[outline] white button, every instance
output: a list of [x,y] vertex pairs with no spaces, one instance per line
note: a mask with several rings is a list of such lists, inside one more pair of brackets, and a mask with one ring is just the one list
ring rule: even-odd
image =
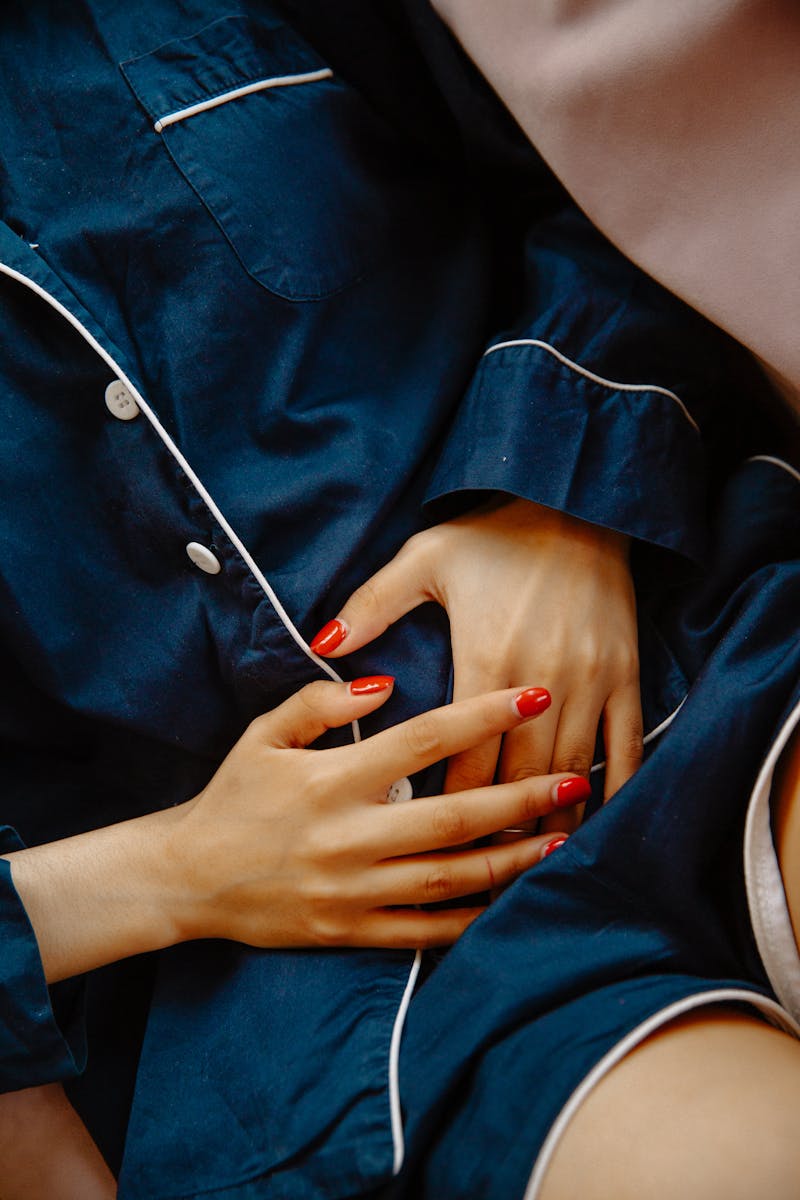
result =
[[413,797],[413,788],[411,782],[407,777],[403,777],[392,784],[389,788],[386,795],[386,801],[389,803],[395,803],[407,801]]
[[123,382],[119,380],[114,380],[105,388],[105,403],[110,413],[117,418],[125,421],[133,419],[139,414],[140,410],[135,400]]
[[221,564],[213,552],[203,545],[196,542],[189,542],[186,547],[186,552],[191,561],[202,570],[207,573],[213,575],[218,574],[221,570]]

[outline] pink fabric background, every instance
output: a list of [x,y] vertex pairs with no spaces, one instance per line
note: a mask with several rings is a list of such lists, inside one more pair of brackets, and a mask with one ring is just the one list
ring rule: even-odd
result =
[[800,0],[432,0],[436,8],[564,184],[597,225],[632,259],[756,352],[800,412]]

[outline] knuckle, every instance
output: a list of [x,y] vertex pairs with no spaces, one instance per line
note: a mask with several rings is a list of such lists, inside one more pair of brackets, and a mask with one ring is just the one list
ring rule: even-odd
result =
[[254,718],[247,727],[241,740],[253,743],[263,743],[269,740],[271,724],[271,713],[264,713]]
[[334,786],[328,765],[324,760],[325,751],[320,751],[303,748],[290,748],[282,752],[292,765],[296,786],[302,790],[300,806],[307,821],[303,831],[313,837],[317,828],[318,814],[324,811]]
[[400,551],[396,561],[401,562],[412,583],[419,592],[431,599],[440,599],[440,591],[436,581],[437,565],[441,562],[439,526],[421,531],[409,538]]
[[380,588],[374,580],[367,580],[353,593],[347,606],[348,610],[356,616],[370,616],[378,612],[380,608]]
[[454,884],[451,872],[446,867],[438,867],[431,871],[425,879],[425,894],[428,901],[433,902],[449,899],[454,893]]
[[296,694],[297,698],[303,706],[313,714],[317,715],[330,695],[330,683],[320,680],[315,680],[303,686]]
[[624,681],[630,683],[637,683],[639,676],[640,664],[637,646],[628,643],[619,653],[617,658],[618,666],[618,672]]
[[329,911],[314,913],[310,918],[308,928],[310,939],[316,944],[323,947],[332,947],[344,944],[347,937],[347,928],[343,920],[335,914]]
[[442,740],[437,722],[428,714],[415,718],[406,724],[405,733],[407,744],[413,755],[420,757],[440,753],[442,749]]
[[468,840],[468,833],[464,816],[456,804],[444,800],[435,809],[433,815],[433,826],[436,834],[445,844],[454,845]]
[[315,873],[304,880],[301,886],[301,892],[311,914],[325,919],[330,913],[336,900],[340,897],[340,888],[332,877],[323,873]]
[[599,644],[593,640],[583,643],[580,654],[580,669],[581,675],[585,682],[596,681],[603,672],[605,667],[605,656]]
[[487,768],[485,764],[472,760],[467,760],[455,763],[451,760],[450,782],[452,789],[457,791],[478,789],[490,783],[492,778],[492,770]]
[[304,858],[308,862],[315,864],[328,865],[340,863],[347,857],[350,846],[342,830],[323,821],[319,821],[306,833]]
[[624,759],[637,765],[642,761],[644,749],[642,733],[632,734],[622,742],[621,752]]
[[642,760],[644,749],[643,727],[639,717],[631,715],[621,726],[616,744],[617,756],[627,761],[637,764]]
[[431,556],[436,554],[441,544],[441,526],[434,525],[427,529],[419,531],[407,539],[398,556],[405,558],[417,560],[420,564]]
[[584,776],[588,774],[592,763],[592,756],[588,749],[581,748],[579,749],[568,749],[556,757],[553,764],[553,772],[563,772]]
[[542,815],[544,807],[541,789],[533,784],[532,781],[525,781],[520,789],[520,804],[523,822],[535,820]]
[[542,760],[531,760],[514,765],[510,770],[507,776],[507,782],[514,783],[520,783],[549,773],[549,763]]

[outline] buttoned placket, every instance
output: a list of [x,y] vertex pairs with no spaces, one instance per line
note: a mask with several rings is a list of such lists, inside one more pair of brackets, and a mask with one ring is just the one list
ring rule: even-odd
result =
[[[96,336],[81,317],[32,276],[0,260],[0,273],[34,292],[71,325],[112,372],[114,377],[106,386],[103,399],[110,416],[124,424],[143,416],[186,477],[206,509],[244,561],[289,635],[306,656],[332,680],[343,683],[341,677],[328,662],[314,654],[293,623],[267,579],[198,476],[128,373],[123,370],[116,356],[108,350],[100,333]],[[418,979],[422,961],[422,951],[416,950],[413,954],[393,1023],[387,1067],[389,1086],[389,1117],[393,1147],[393,1171],[396,1175],[401,1169],[405,1155],[404,1125],[400,1099],[399,1067],[400,1045],[408,1010]],[[184,546],[187,557],[204,574],[212,577],[222,574],[222,563],[213,550],[201,542],[191,541]],[[413,787],[409,778],[401,778],[391,785],[385,799],[390,803],[405,801],[413,797]],[[358,721],[352,721],[353,740],[358,741],[361,736]]]

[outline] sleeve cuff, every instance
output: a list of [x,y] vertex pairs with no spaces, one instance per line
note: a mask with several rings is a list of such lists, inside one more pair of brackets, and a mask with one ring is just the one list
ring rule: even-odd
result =
[[[48,988],[35,936],[26,912],[13,884],[10,862],[0,859],[0,1016],[0,1091],[10,1091],[74,1077],[83,1069],[86,1053],[81,982],[72,980]],[[16,832],[8,827],[0,827],[0,853],[10,853],[25,848]]]
[[522,497],[680,554],[699,563],[705,552],[705,459],[697,425],[677,395],[657,385],[623,383],[605,379],[573,362],[549,344],[531,338],[492,345],[484,356],[437,465],[424,502],[431,516],[439,521],[475,503],[468,493],[497,491]]

